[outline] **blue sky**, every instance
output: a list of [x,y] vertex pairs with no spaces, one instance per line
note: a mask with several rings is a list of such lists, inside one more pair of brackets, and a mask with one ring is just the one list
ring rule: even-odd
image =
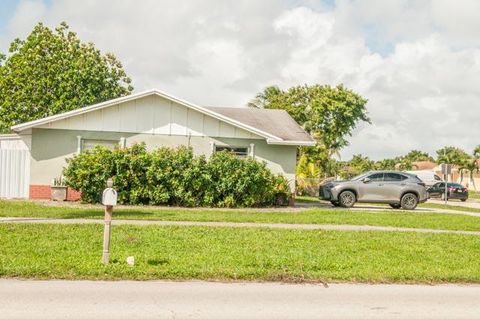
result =
[[0,30],[3,30],[6,25],[8,21],[12,16],[18,3],[19,3],[19,0],[5,0],[1,2],[0,19]]
[[83,41],[92,41],[100,50],[112,52],[118,57],[133,80],[136,91],[152,88],[158,88],[198,104],[242,106],[266,86],[276,84],[283,88],[301,84],[343,84],[369,99],[367,107],[373,124],[360,124],[350,139],[350,145],[341,154],[346,159],[360,152],[375,159],[403,154],[414,148],[432,152],[445,145],[457,145],[469,151],[480,142],[480,21],[480,0],[339,0],[335,1],[293,0],[247,0],[243,1],[197,0],[50,0],[33,0],[23,1],[3,0],[0,9],[0,51],[5,51],[12,38],[26,36],[37,22],[41,21],[52,28],[65,20]]

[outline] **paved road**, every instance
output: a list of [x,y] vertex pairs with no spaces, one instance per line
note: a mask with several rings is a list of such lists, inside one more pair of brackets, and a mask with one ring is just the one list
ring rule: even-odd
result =
[[[371,231],[404,232],[433,233],[443,233],[480,236],[480,231],[447,230],[437,229],[415,228],[399,227],[381,226],[338,224],[293,224],[271,223],[235,222],[208,222],[186,221],[167,221],[145,220],[114,220],[111,224],[118,225],[146,225],[175,226],[193,226],[216,227],[256,228],[291,229],[316,230],[353,231]],[[97,219],[65,219],[43,218],[2,217],[0,218],[0,223],[25,223],[48,224],[103,224],[103,220]]]
[[322,285],[300,285],[269,283],[222,283],[200,282],[133,282],[41,281],[0,280],[0,315],[2,319],[17,318],[185,318],[339,318],[479,318],[480,306],[478,299],[480,292],[480,286],[441,285],[437,286],[403,285],[378,285],[334,284],[327,288]]

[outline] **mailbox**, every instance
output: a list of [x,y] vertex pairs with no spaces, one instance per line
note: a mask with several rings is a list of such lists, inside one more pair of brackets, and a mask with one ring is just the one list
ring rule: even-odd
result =
[[117,192],[115,189],[111,188],[106,188],[103,193],[102,198],[102,204],[106,206],[116,206],[117,204]]

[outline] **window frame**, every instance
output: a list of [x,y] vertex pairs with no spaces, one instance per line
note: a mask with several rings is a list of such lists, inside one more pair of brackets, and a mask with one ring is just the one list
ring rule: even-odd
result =
[[[390,172],[386,173],[384,173],[383,181],[386,182],[401,182],[407,179],[408,179],[408,177],[400,173]],[[389,174],[396,175],[400,178],[398,179],[387,180],[386,177]]]
[[[246,146],[240,146],[220,145],[214,145],[214,153],[225,151],[229,151],[235,154],[235,156],[236,156],[240,158],[247,158],[250,154],[250,147]],[[234,151],[237,149],[245,149],[245,151],[243,152]]]
[[[94,149],[97,145],[100,145],[106,147],[111,150],[113,150],[116,146],[120,146],[120,140],[112,139],[91,138],[90,138],[81,138],[81,152]],[[93,144],[93,147],[90,147],[86,148],[85,144],[91,142],[104,142],[104,144],[100,143]],[[111,148],[107,145],[107,144],[111,144]]]

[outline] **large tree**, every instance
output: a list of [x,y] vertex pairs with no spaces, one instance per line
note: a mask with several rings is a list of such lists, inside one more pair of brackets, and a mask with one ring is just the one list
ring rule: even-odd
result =
[[306,154],[310,160],[320,167],[324,176],[333,175],[338,166],[333,156],[338,155],[340,150],[348,144],[347,138],[359,122],[370,122],[365,106],[368,100],[341,85],[334,87],[327,85],[302,85],[292,87],[286,90],[282,90],[276,86],[267,87],[249,103],[251,107],[286,110],[303,128],[315,138],[318,144],[314,147],[300,149],[302,154]]
[[382,170],[395,170],[397,166],[397,161],[394,159],[384,159],[375,162],[375,169]]
[[470,158],[469,154],[468,154],[463,150],[459,148],[451,146],[446,146],[436,151],[437,155],[437,159],[436,162],[440,164],[448,164],[461,165]]
[[409,153],[402,157],[404,158],[404,159],[412,162],[423,161],[434,161],[434,159],[426,152],[425,152],[418,150],[411,150]]
[[75,33],[70,31],[67,23],[62,23],[53,31],[39,22],[25,40],[15,39],[11,44],[7,55],[0,55],[0,131],[8,131],[12,125],[56,114],[114,98],[130,94],[133,89],[130,78],[126,74],[120,63],[112,53],[103,54],[90,43],[82,43]]
[[353,156],[351,160],[345,163],[345,172],[343,172],[343,174],[347,175],[342,177],[349,178],[355,176],[368,171],[373,170],[376,168],[375,161],[371,160],[366,156],[362,156],[361,154],[358,154]]
[[263,92],[257,94],[256,98],[250,102],[250,106],[261,108],[278,109],[284,109],[308,132],[312,134],[316,140],[332,154],[348,144],[347,138],[360,121],[371,123],[365,107],[367,100],[356,93],[348,89],[341,85],[334,87],[327,85],[303,85],[292,87],[284,91],[275,86],[266,88]]

